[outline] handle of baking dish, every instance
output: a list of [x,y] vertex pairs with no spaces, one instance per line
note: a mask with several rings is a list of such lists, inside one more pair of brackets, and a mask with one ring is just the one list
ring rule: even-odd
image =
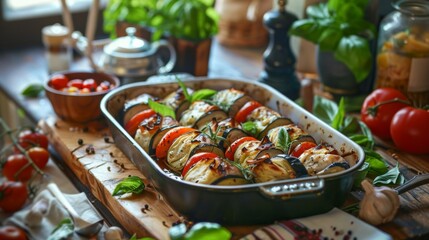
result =
[[316,195],[321,194],[324,190],[325,184],[324,179],[308,179],[310,180],[295,179],[297,180],[285,183],[278,184],[280,183],[275,183],[268,185],[264,185],[259,187],[260,192],[267,197],[272,198],[278,198],[287,199],[299,195]]

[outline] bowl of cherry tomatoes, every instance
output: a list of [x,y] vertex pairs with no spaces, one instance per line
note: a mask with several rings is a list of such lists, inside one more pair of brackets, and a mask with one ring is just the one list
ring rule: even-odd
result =
[[100,107],[100,103],[103,97],[112,89],[118,87],[120,83],[118,78],[109,74],[97,72],[59,72],[50,76],[48,81],[44,85],[45,92],[47,97],[50,101],[54,111],[58,117],[66,121],[80,123],[85,123],[96,120],[102,117]]

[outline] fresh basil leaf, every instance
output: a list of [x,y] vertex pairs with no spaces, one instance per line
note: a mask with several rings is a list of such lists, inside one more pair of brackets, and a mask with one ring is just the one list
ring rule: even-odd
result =
[[338,19],[342,20],[346,20],[351,21],[354,19],[360,19],[364,18],[364,9],[359,7],[357,4],[352,1],[350,1],[344,4],[341,4],[338,9],[337,14]]
[[343,36],[341,31],[337,29],[334,29],[326,28],[322,33],[319,38],[318,43],[320,50],[325,51],[334,51],[336,48],[342,37]]
[[232,234],[227,229],[216,223],[202,222],[201,223],[197,223],[191,227],[191,228],[186,234],[184,238],[186,240],[227,240],[231,239]]
[[358,188],[361,187],[361,183],[366,177],[368,173],[370,164],[368,162],[364,162],[362,166],[358,169],[357,174],[355,177],[354,183],[353,185]]
[[396,167],[395,167],[391,169],[386,173],[378,176],[374,179],[373,184],[378,186],[381,185],[399,185],[404,183],[405,179],[401,173],[399,169],[399,163],[397,163]]
[[372,61],[371,53],[367,39],[359,36],[351,35],[353,36],[346,36],[341,39],[339,44],[334,54],[336,59],[344,63],[352,72],[357,82],[360,83],[368,76],[371,69]]
[[325,19],[330,17],[330,13],[329,12],[326,4],[324,3],[320,4],[315,4],[311,5],[306,8],[306,13],[308,17],[312,18],[321,19]]
[[355,117],[347,115],[344,119],[343,125],[341,128],[341,132],[347,135],[353,134],[359,131],[359,127],[360,127],[358,119]]
[[176,116],[174,110],[170,107],[154,101],[151,99],[149,99],[148,102],[149,107],[155,111],[157,113],[165,117],[169,116],[175,119],[176,119]]
[[318,40],[323,31],[323,27],[317,22],[313,19],[302,19],[304,20],[294,22],[288,33],[291,35],[293,35],[304,38],[316,44],[318,43]]
[[199,100],[207,99],[214,95],[218,91],[216,91],[212,89],[201,89],[192,93],[191,98],[191,103],[196,101]]
[[368,146],[367,144],[367,149],[369,150],[373,150],[375,143],[375,141],[371,131],[364,122],[360,121],[359,120],[360,129],[363,134],[364,135],[368,138],[369,144]]
[[290,145],[291,141],[290,137],[285,127],[282,127],[279,132],[278,139],[278,140],[275,144],[275,146],[284,152],[287,153]]
[[40,93],[44,91],[44,89],[43,85],[39,84],[31,84],[27,86],[21,93],[23,96],[33,98],[37,97],[41,94]]
[[257,128],[255,123],[251,121],[246,121],[248,122],[245,122],[241,124],[242,128],[245,132],[249,133],[254,136],[257,136],[258,132],[257,133]]
[[179,85],[183,92],[185,97],[188,100],[186,101],[192,102],[191,99],[191,97],[189,93],[188,94],[188,89],[184,83],[176,76],[176,80],[177,80]]
[[48,238],[48,240],[57,240],[68,239],[74,232],[74,226],[72,220],[69,218],[65,218],[67,219],[63,219],[55,228],[51,233]]
[[313,110],[313,114],[323,121],[328,124],[331,124],[335,116],[338,111],[338,106],[335,102],[325,98],[319,96],[315,96],[314,99]]
[[344,98],[341,98],[338,106],[338,110],[333,119],[331,123],[331,125],[334,129],[341,130],[341,129],[343,125],[345,114],[344,102]]
[[116,185],[116,186],[112,194],[112,196],[119,196],[127,193],[131,193],[138,194],[142,193],[145,188],[145,185],[143,181],[140,177],[135,176],[131,176],[124,179]]
[[370,150],[364,149],[365,155],[366,156],[365,160],[369,165],[368,171],[368,175],[373,176],[378,176],[384,174],[388,171],[388,166],[383,158],[379,154],[372,150]]
[[360,134],[356,134],[348,137],[359,145],[366,148],[367,146],[371,144],[371,143],[367,136]]

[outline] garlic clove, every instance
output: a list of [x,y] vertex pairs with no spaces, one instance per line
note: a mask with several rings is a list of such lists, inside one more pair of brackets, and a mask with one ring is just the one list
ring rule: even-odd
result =
[[25,216],[24,220],[26,225],[29,227],[37,227],[41,225],[43,219],[47,213],[49,205],[49,203],[48,199],[40,199],[39,201],[35,202],[28,212]]
[[104,236],[105,240],[122,240],[123,238],[123,230],[120,228],[116,226],[111,226],[104,232]]

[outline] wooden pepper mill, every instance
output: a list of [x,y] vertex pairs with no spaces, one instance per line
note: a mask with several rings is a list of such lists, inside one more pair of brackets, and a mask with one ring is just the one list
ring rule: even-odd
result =
[[264,69],[260,76],[259,81],[269,85],[276,89],[289,98],[293,100],[297,99],[299,97],[300,87],[300,83],[295,73],[295,64],[296,60],[290,47],[290,38],[288,35],[288,31],[291,26],[297,19],[297,17],[286,10],[286,0],[280,0],[276,3],[278,4],[278,9],[270,11],[264,14],[263,21],[269,32],[269,43],[267,48],[264,52]]

